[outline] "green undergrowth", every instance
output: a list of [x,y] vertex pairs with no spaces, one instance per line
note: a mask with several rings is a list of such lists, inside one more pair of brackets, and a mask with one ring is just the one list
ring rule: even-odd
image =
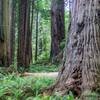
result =
[[[50,78],[47,78],[43,77],[45,78],[40,77],[42,78],[38,78],[34,77],[36,78],[30,77],[20,77],[13,74],[14,75],[10,75],[6,76],[0,75],[0,100],[28,100],[27,98],[31,97],[34,98],[38,96],[40,94],[40,90],[43,88],[48,86],[54,82],[54,79]],[[29,100],[31,100],[30,98]],[[33,100],[35,99],[31,99]]]
[[19,68],[18,66],[18,70],[15,66],[14,68],[14,65],[12,65],[9,67],[8,68],[4,67],[0,67],[0,73],[4,74],[8,74],[13,72],[17,72],[17,71],[21,73],[26,72],[32,72],[30,73],[39,72],[58,72],[60,67],[62,67],[58,64],[56,65],[52,64],[54,65],[50,64],[45,64],[47,65],[43,64],[33,64],[28,67],[26,68],[20,66]]
[[14,74],[5,76],[1,74],[0,75],[0,100],[74,100],[73,97],[73,95],[72,94],[67,96],[62,97],[56,96],[45,96],[41,95],[41,89],[42,89],[51,85],[55,80],[56,79],[44,77],[21,77],[17,76]]
[[57,72],[59,69],[59,65],[44,65],[40,64],[42,65],[36,64],[35,65],[31,65],[29,69],[29,72]]

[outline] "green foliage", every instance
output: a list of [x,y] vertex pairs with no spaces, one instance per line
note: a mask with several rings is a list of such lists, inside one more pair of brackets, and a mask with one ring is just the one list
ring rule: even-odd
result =
[[87,90],[88,91],[83,92],[82,97],[82,99],[89,100],[99,100],[100,98],[100,94],[98,93]]
[[48,54],[49,56],[49,52],[43,51],[38,57],[38,62],[40,62],[47,61],[49,58]]
[[69,95],[67,95],[62,97],[54,95],[54,96],[41,95],[41,89],[42,89],[51,85],[51,84],[56,80],[52,78],[40,77],[41,78],[37,77],[39,78],[35,77],[34,78],[32,77],[21,77],[14,75],[16,74],[11,74],[13,75],[4,76],[1,78],[0,79],[0,100],[74,100],[74,97],[71,92]]
[[36,64],[38,65],[31,65],[29,69],[29,72],[57,72],[59,68],[58,65],[42,65]]
[[50,9],[51,0],[36,0],[35,3],[35,9],[38,9],[36,10],[41,11],[41,9]]
[[[6,76],[1,79],[0,77],[0,100],[32,100],[30,99],[28,98],[32,98],[37,97],[35,96],[39,95],[41,89],[48,86],[54,82],[54,79],[48,78],[43,77],[45,78],[37,78],[27,77],[23,78],[15,75],[14,74],[12,75]],[[33,100],[35,99],[31,99]]]
[[43,96],[45,97],[41,96],[38,96],[33,99],[36,100],[74,100],[74,97],[70,95],[66,96],[62,96],[64,97],[56,96]]
[[65,40],[63,40],[60,44],[60,49],[63,50],[65,46]]

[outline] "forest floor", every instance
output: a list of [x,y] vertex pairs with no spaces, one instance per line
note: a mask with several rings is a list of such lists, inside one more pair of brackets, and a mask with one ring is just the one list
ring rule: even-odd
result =
[[58,72],[44,72],[32,73],[26,72],[21,75],[23,76],[28,76],[41,77],[47,77],[56,78],[58,74]]
[[0,73],[0,100],[74,100],[74,97],[72,93],[70,93],[70,94],[63,97],[58,96],[54,95],[50,96],[45,94],[46,93],[41,93],[42,90],[45,89],[55,83],[56,79],[57,78],[60,67],[57,65],[41,65],[37,64],[39,65],[31,65],[29,69],[30,70],[25,70],[25,71],[24,73],[22,69],[22,72],[19,72],[19,73],[15,71],[15,72],[12,71],[12,67],[7,69],[8,68],[1,68]]
[[23,76],[27,77],[25,76],[29,76],[32,77],[30,76],[35,77],[47,77],[56,78],[58,74],[59,69],[58,65],[48,65],[34,64],[36,65],[31,65],[28,71],[25,72],[21,75]]
[[44,73],[48,72],[46,73],[51,72],[58,72],[60,67],[60,65],[52,65],[46,64],[48,65],[38,64],[35,64],[31,65],[28,71],[28,72],[33,73],[35,73],[44,72],[42,73],[46,72]]

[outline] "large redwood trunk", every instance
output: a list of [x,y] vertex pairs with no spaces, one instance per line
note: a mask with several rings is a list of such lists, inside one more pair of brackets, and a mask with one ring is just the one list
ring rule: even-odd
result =
[[52,0],[51,9],[51,50],[50,57],[52,62],[55,62],[56,60],[57,55],[59,54],[61,50],[60,49],[60,44],[65,37],[65,33],[64,22],[64,0]]
[[30,28],[31,30],[30,25],[30,1],[28,0],[20,0],[19,3],[20,1],[19,10],[19,26],[18,41],[18,54],[17,58],[18,66],[21,67],[25,67],[29,66],[30,63],[32,58],[32,53],[30,52],[32,52],[31,48],[32,50],[32,44],[31,43],[32,39],[32,35],[30,34],[32,34]]
[[61,96],[69,92],[67,91],[73,91],[77,93],[77,95],[79,95],[86,90],[95,91],[99,88],[100,88],[100,1],[98,0],[73,0],[71,12],[71,22],[69,30],[68,40],[66,44],[67,45],[66,48],[64,55],[63,67],[62,68],[59,73],[56,84],[54,85],[53,90],[54,93],[59,93]]

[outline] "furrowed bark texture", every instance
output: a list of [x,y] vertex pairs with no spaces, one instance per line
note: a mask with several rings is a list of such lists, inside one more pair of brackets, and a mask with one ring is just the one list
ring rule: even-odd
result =
[[[30,14],[31,10],[31,5],[30,7],[31,3],[33,4],[34,3],[30,2],[30,0],[28,0],[28,16],[27,14],[28,18],[27,16],[28,23],[27,21],[28,25],[27,28],[28,26],[27,30],[27,34],[26,45],[26,66],[29,66],[32,60],[32,29],[31,22],[32,24],[33,20],[31,20],[30,16],[31,18]],[[32,9],[33,9],[33,8],[32,7]]]
[[10,12],[9,5],[9,0],[3,0],[5,1],[1,0],[0,1],[0,13],[1,11],[0,20],[0,65],[3,66],[9,66],[7,64],[8,60],[7,59],[8,55],[8,51],[9,45],[8,46],[9,42],[8,44],[8,38],[10,37],[8,37],[10,33],[10,27],[9,22],[10,24],[9,15],[9,10]]
[[55,62],[56,61],[56,57],[60,52],[61,51],[60,48],[60,44],[65,37],[65,30],[64,26],[65,28],[64,23],[64,0],[52,0],[51,9],[51,52],[50,57],[52,62]]
[[10,29],[11,27],[10,32],[10,53],[11,51],[10,58],[10,63],[11,65],[14,61],[15,49],[15,23],[16,9],[16,1],[15,0],[11,0],[13,1],[10,3],[12,3],[11,16],[11,24],[9,25],[11,25]]
[[66,49],[64,55],[63,67],[61,69],[58,76],[57,83],[55,84],[54,91],[52,92],[58,93],[62,95],[66,94],[67,92],[72,90],[73,91],[77,92],[78,95],[82,94],[80,93],[87,90],[94,91],[96,91],[96,89],[100,88],[100,1],[98,0],[74,0],[72,4],[71,16],[71,20],[70,27],[67,44]]
[[31,33],[32,35],[30,28],[30,4],[29,0],[20,0],[19,3],[20,1],[19,10],[19,27],[18,42],[18,54],[17,58],[18,66],[22,67],[26,67],[29,66],[30,63],[32,58],[32,53],[30,52],[32,52],[31,48],[32,50],[31,44],[32,38]]
[[[7,61],[6,65],[9,67],[12,63],[13,59],[12,61],[13,52],[15,51],[12,51],[14,47],[14,43],[13,45],[14,41],[13,43],[14,39],[14,34],[16,33],[11,30],[14,30],[14,25],[13,27],[14,23],[14,19],[13,21],[14,15],[14,13],[13,13],[15,9],[13,9],[13,5],[15,7],[13,4],[13,1],[11,0],[10,1],[8,0],[8,15],[7,16],[8,20],[8,24],[7,28],[8,26],[7,35],[7,42],[6,40],[7,44]],[[13,22],[13,26],[12,24]],[[12,14],[13,14],[13,15],[12,16]],[[13,33],[12,34],[12,32],[13,32]]]

